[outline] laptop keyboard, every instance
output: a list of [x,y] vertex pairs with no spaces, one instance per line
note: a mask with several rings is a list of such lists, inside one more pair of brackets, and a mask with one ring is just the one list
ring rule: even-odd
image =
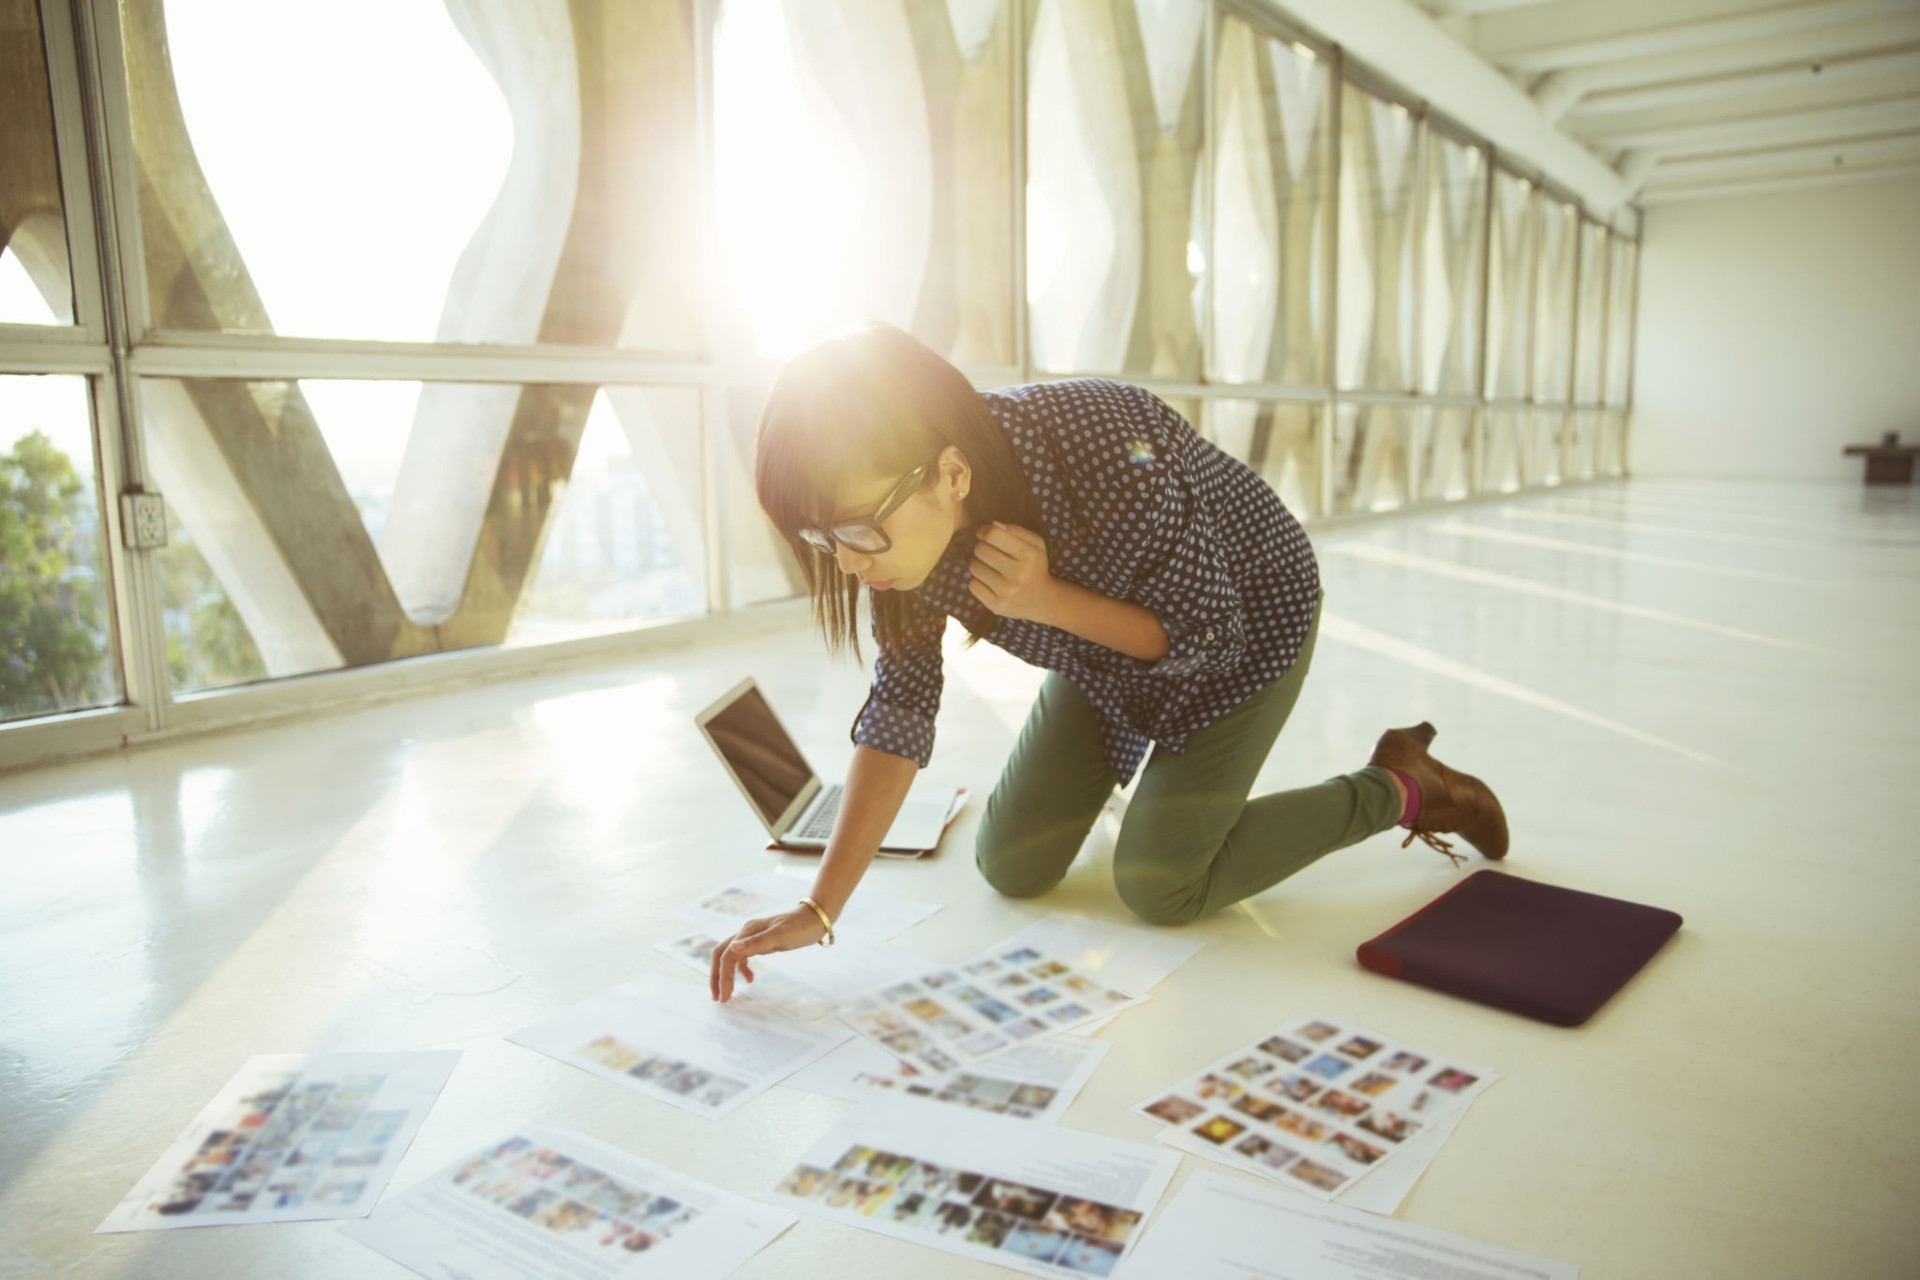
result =
[[828,787],[810,813],[804,824],[791,834],[810,840],[825,840],[832,834],[844,788],[837,784]]

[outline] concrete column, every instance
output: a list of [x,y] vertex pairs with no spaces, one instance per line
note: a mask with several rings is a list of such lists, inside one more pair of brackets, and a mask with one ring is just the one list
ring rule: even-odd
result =
[[1550,197],[1545,198],[1541,218],[1536,296],[1533,301],[1534,399],[1546,403],[1562,403],[1570,396],[1574,308],[1573,288],[1577,258],[1577,211]]
[[[350,666],[431,651],[433,638],[406,618],[384,575],[377,554],[297,384],[207,380],[176,383],[179,395],[164,392],[146,400],[152,465],[168,482],[169,499],[184,512],[195,506],[195,489],[211,495],[195,540],[211,563],[228,569],[222,583],[256,637],[272,674],[327,664],[329,652]],[[140,212],[154,325],[202,331],[271,331],[271,324],[194,155],[174,86],[161,0],[127,0],[122,9],[140,186]]]
[[[1213,228],[1207,251],[1209,279],[1207,295],[1213,310],[1210,376],[1233,383],[1264,380],[1280,296],[1279,205],[1259,69],[1261,38],[1243,23],[1227,19],[1221,25],[1214,79],[1216,105],[1209,161],[1214,171]],[[1258,469],[1256,439],[1264,412],[1258,404],[1246,400],[1214,401],[1208,407],[1207,428],[1215,444]]]
[[1134,106],[1115,22],[1115,7],[1125,0],[1041,0],[1031,40],[1027,128],[1029,139],[1029,272],[1030,330],[1035,363],[1047,370],[1116,371],[1125,367],[1142,292],[1145,256],[1141,164],[1134,126]]
[[[605,279],[617,287],[624,312],[614,342],[625,348],[666,352],[713,350],[713,337],[703,332],[709,260],[713,250],[700,176],[698,108],[693,83],[695,56],[692,12],[684,0],[651,0],[647,3],[602,3],[575,11],[582,44],[593,50],[595,74],[587,92],[604,105],[589,117],[603,122],[589,134],[586,166],[602,173],[581,195],[593,201]],[[603,390],[644,476],[676,555],[704,597],[706,582],[705,472],[701,413],[686,415],[679,410],[683,390],[608,386]],[[591,279],[593,254],[583,259],[582,279]]]
[[58,324],[73,323],[72,285],[48,77],[36,0],[0,0],[0,248],[14,253]]
[[1340,193],[1340,285],[1343,298],[1369,297],[1367,310],[1344,304],[1340,309],[1340,374],[1344,385],[1398,392],[1410,391],[1413,371],[1406,366],[1407,327],[1414,320],[1404,299],[1411,268],[1412,245],[1407,229],[1411,214],[1417,165],[1413,125],[1377,99],[1357,91],[1348,98],[1344,112]]
[[1012,263],[1013,252],[1012,89],[1015,5],[994,0],[951,0],[943,12],[926,4],[905,6],[923,86],[932,165],[930,245],[912,330],[955,363],[1005,365],[1016,363]]
[[1193,234],[1204,112],[1201,64],[1206,0],[1113,0],[1114,55],[1121,65],[1138,159],[1141,210],[1141,296],[1134,313],[1125,369],[1157,376],[1193,378],[1200,374],[1200,337],[1193,299],[1194,280],[1187,249]]
[[[570,4],[579,100],[576,191],[536,339],[546,343],[608,345],[649,322],[630,318],[634,308],[656,300],[633,296],[642,281],[661,279],[659,227],[643,210],[661,200],[692,202],[697,169],[689,170],[692,150],[681,141],[695,137],[691,14],[683,0],[575,0]],[[578,448],[597,387],[539,385],[520,388],[456,611],[439,627],[443,645],[494,644],[503,638],[539,564],[539,553]],[[622,420],[654,484],[665,474],[681,478],[672,487],[687,495],[701,493],[697,451],[653,441],[654,422]],[[682,507],[675,546],[699,545],[697,534]],[[657,301],[670,309],[691,300],[668,296]]]
[[1324,367],[1326,320],[1329,302],[1322,245],[1334,213],[1328,180],[1332,147],[1338,144],[1329,127],[1329,73],[1321,63],[1283,43],[1261,38],[1268,56],[1259,63],[1281,234],[1279,320],[1274,329],[1266,376],[1271,380],[1311,385],[1332,376]]
[[1213,305],[1211,373],[1225,381],[1248,382],[1266,380],[1282,300],[1281,271],[1282,192],[1286,182],[1283,144],[1273,137],[1261,70],[1263,38],[1239,21],[1223,22],[1214,79],[1217,106],[1211,160],[1214,170],[1213,236],[1209,252],[1209,295]]
[[[509,168],[496,199],[460,257],[450,280],[436,342],[532,343],[539,339],[580,179],[581,87],[572,20],[565,0],[447,0],[448,13],[502,93],[512,117],[515,143]],[[502,454],[522,393],[512,385],[424,383],[379,544],[394,590],[411,618],[430,625],[445,622],[459,605]]]
[[1497,308],[1498,323],[1488,325],[1488,340],[1494,347],[1490,353],[1488,392],[1493,396],[1506,398],[1524,395],[1527,384],[1528,330],[1531,314],[1528,286],[1532,278],[1535,223],[1531,215],[1531,187],[1497,174],[1494,186],[1494,204],[1488,215],[1494,219],[1488,306]]
[[912,32],[901,0],[786,0],[784,7],[802,94],[809,100],[816,124],[856,156],[865,180],[852,242],[859,247],[846,267],[841,289],[852,314],[909,327],[915,320],[928,270],[935,197],[927,86],[923,85]]
[[[188,384],[176,380],[148,379],[141,386],[148,456],[155,480],[239,612],[270,676],[285,676],[341,667],[347,660],[276,541],[275,533],[225,457],[220,431],[210,423]],[[244,392],[247,384],[232,384]]]
[[[1480,279],[1479,254],[1483,239],[1477,215],[1483,210],[1484,170],[1475,160],[1477,152],[1433,138],[1428,142],[1434,149],[1429,188],[1423,197],[1428,201],[1425,297],[1421,306],[1428,329],[1422,347],[1425,367],[1421,372],[1421,387],[1426,391],[1472,392],[1473,344],[1479,337],[1478,307],[1463,312],[1463,303],[1477,291]],[[1443,385],[1448,367],[1466,367],[1467,382],[1448,388]],[[1432,298],[1432,285],[1443,284],[1444,297]]]

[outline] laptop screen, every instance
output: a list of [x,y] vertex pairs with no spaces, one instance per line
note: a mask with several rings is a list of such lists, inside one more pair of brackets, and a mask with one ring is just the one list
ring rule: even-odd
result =
[[814,774],[811,768],[782,727],[757,687],[752,687],[705,721],[705,730],[770,828],[785,813]]

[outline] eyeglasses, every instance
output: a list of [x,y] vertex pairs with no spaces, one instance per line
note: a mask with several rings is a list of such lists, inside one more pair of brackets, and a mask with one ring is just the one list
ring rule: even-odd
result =
[[812,547],[829,556],[835,554],[836,546],[842,546],[861,554],[876,555],[890,549],[893,544],[880,525],[917,490],[927,471],[924,464],[908,472],[890,491],[870,516],[851,519],[837,523],[827,530],[808,526],[797,528],[797,534]]

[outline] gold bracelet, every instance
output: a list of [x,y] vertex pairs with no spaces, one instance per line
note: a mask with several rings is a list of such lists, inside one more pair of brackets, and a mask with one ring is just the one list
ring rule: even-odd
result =
[[818,946],[834,946],[835,939],[832,922],[822,907],[810,897],[803,897],[800,902],[811,909],[818,917],[825,931],[824,937],[819,941]]

